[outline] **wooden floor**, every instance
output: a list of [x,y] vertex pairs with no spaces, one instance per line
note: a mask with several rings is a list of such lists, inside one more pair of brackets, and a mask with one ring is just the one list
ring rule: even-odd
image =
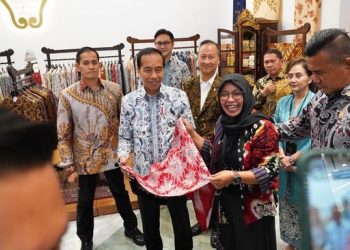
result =
[[[98,199],[94,201],[94,207],[93,205],[94,212],[94,216],[105,215],[115,213],[117,212],[114,199],[112,198],[107,198],[103,199]],[[131,188],[128,180],[124,178],[124,181],[126,188],[129,193],[130,201],[131,199],[131,204],[133,209],[137,209],[139,208],[137,200],[137,196],[131,191]],[[68,204],[65,206],[67,211],[69,220],[75,220],[76,218],[76,203],[71,203],[73,204]]]

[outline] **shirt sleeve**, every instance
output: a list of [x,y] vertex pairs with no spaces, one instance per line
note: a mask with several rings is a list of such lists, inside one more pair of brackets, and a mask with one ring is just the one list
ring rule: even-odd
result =
[[279,151],[278,144],[278,135],[276,129],[272,123],[268,121],[264,121],[260,128],[257,131],[250,145],[250,164],[257,166],[251,169],[255,177],[260,188],[261,192],[265,192],[269,190],[273,182],[277,176],[279,172],[279,159],[277,155]]
[[254,106],[255,109],[261,110],[262,108],[262,107],[266,101],[266,96],[265,98],[262,94],[261,96],[261,91],[263,88],[262,81],[261,79],[257,81],[256,84],[253,89],[253,94],[256,98],[256,102]]
[[182,84],[186,81],[190,79],[191,75],[190,71],[189,70],[187,65],[185,64],[183,64],[182,71],[181,69],[183,77]]
[[[273,117],[275,123],[281,123],[282,121],[281,114],[282,110],[281,105],[282,107],[282,103],[281,100],[283,99],[280,99],[277,103],[276,109]],[[279,147],[282,148],[283,148],[283,145],[281,141],[279,141]]]
[[182,114],[191,124],[194,129],[196,128],[195,125],[195,123],[192,114],[188,98],[186,92],[182,91],[181,90],[181,94],[180,98],[184,101],[182,101],[183,108],[182,109]]
[[301,114],[298,116],[283,123],[280,123],[276,124],[277,129],[280,135],[282,140],[296,140],[305,138],[310,136],[311,128],[310,117],[309,113],[312,108],[312,106],[310,102],[303,110]]
[[310,150],[311,146],[311,140],[312,139],[309,138],[305,139],[298,141],[299,150],[298,151],[302,152],[304,154],[308,152]]
[[128,103],[126,97],[123,97],[122,100],[120,115],[119,137],[118,149],[117,151],[118,157],[126,157],[126,159],[133,150],[133,142],[132,144],[133,136],[133,130],[131,122],[132,122],[134,112],[132,104]]
[[212,146],[211,142],[207,139],[205,139],[201,150],[200,153],[206,165],[206,166],[210,166],[212,153]]
[[59,166],[67,168],[73,166],[73,151],[72,146],[73,130],[73,126],[72,113],[70,104],[64,94],[62,93],[59,97],[57,116],[57,124],[58,144],[58,148],[62,161]]

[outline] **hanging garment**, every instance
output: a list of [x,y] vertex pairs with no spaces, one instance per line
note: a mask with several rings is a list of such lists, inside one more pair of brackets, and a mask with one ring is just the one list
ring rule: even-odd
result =
[[187,194],[187,197],[191,199],[193,202],[194,209],[197,220],[202,230],[205,231],[207,230],[210,222],[214,197],[216,189],[214,187],[211,183],[208,183],[208,184],[195,191],[191,193]]
[[279,0],[254,0],[253,9],[253,14],[255,18],[263,18],[269,20],[279,20],[280,18],[280,9],[281,1]]
[[158,196],[165,196],[167,197],[184,195],[194,191],[209,183],[209,179],[210,173],[190,136],[187,132],[185,127],[181,119],[178,119],[174,132],[172,146],[168,153],[166,158],[161,162],[152,164],[149,174],[143,176],[127,166],[120,166],[125,170],[135,177],[141,186],[149,192]]
[[[298,27],[302,25],[307,22],[311,24],[311,28],[310,32],[307,33],[307,41],[320,29],[320,25],[321,5],[321,0],[313,1],[296,0],[295,2],[294,21],[295,27]],[[298,36],[296,40],[300,39]]]

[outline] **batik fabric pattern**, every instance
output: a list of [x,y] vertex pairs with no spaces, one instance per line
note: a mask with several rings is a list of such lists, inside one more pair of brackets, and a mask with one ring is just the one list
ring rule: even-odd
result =
[[294,59],[303,55],[303,47],[301,43],[297,42],[293,41],[295,42],[287,43],[270,43],[269,46],[270,48],[274,48],[279,50],[282,53],[284,62],[287,63]]
[[[188,120],[194,127],[194,123],[188,99],[186,93],[182,90],[161,84],[159,92],[154,98],[150,98],[147,94],[143,86],[123,97],[122,102],[120,121],[119,136],[118,156],[128,158],[130,153],[134,153],[134,160],[133,165],[135,171],[142,175],[148,174],[153,163],[164,160],[171,146],[176,121],[182,116]],[[155,98],[155,103],[151,100]]]
[[167,82],[168,86],[177,88],[181,89],[184,82],[191,77],[191,75],[187,65],[182,61],[175,56],[171,56],[171,57],[168,63],[170,63],[168,67],[168,76],[164,76],[168,78]]
[[208,139],[212,138],[214,134],[214,130],[216,122],[219,116],[219,109],[217,91],[220,84],[221,79],[217,74],[216,76],[206,98],[202,108],[200,106],[201,96],[200,81],[200,77],[193,77],[187,81],[183,85],[183,89],[187,94],[195,123],[196,127],[196,132],[203,137]]
[[[278,188],[279,202],[280,228],[280,232],[282,240],[295,247],[300,247],[301,235],[301,230],[299,220],[298,195],[296,190],[298,185],[296,173],[287,171],[281,169],[279,173],[279,190]],[[300,105],[295,110],[294,105],[295,96],[293,94],[288,96],[282,97],[277,104],[276,112],[274,118],[276,123],[284,122],[300,114],[304,106],[305,108],[315,94],[310,91],[308,91]],[[311,141],[309,137],[305,138],[294,142],[297,144],[297,150],[303,154],[307,153],[310,149]],[[280,147],[286,150],[286,141],[280,141]],[[295,166],[298,167],[298,162]]]
[[319,91],[299,116],[284,123],[275,124],[277,127],[282,139],[289,140],[296,140],[310,136],[312,141],[311,146],[312,149],[341,148],[350,148],[350,84],[348,84],[342,91],[329,95]]
[[117,158],[116,150],[118,145],[118,131],[120,108],[120,104],[122,96],[121,88],[117,84],[107,81],[102,80],[99,89],[95,91],[88,87],[82,88],[80,82],[75,83],[61,92],[59,99],[57,119],[57,129],[59,142],[58,147],[62,160],[61,167],[68,167],[73,166],[76,171],[81,175],[102,173],[103,171],[114,169]]
[[[279,152],[278,145],[278,137],[277,130],[271,122],[266,120],[261,120],[243,131],[243,135],[238,140],[238,159],[241,164],[238,169],[241,171],[251,170],[256,177],[258,185],[240,184],[241,196],[243,203],[243,220],[246,225],[253,223],[265,216],[276,216],[276,203],[274,199],[272,191],[277,181],[276,177],[279,171],[279,162],[276,156]],[[222,143],[223,129],[220,121],[218,121],[215,131],[215,136],[213,141],[205,140],[201,153],[203,158],[208,165],[213,166],[211,163],[215,162],[215,155],[219,154]],[[227,223],[227,219],[223,213],[220,217],[220,223]],[[211,174],[225,169],[223,165],[221,169],[211,169]],[[225,211],[222,207],[219,211]],[[231,188],[232,185],[226,188]]]
[[[253,94],[256,98],[256,102],[255,107],[256,109],[261,111],[266,115],[272,117],[275,111],[276,106],[279,99],[284,96],[289,95],[292,91],[288,83],[288,80],[283,72],[280,72],[275,81],[271,78],[269,74],[259,79],[253,89]],[[266,97],[262,96],[261,92],[268,83],[272,83],[276,86],[276,91],[272,94]]]
[[255,18],[262,18],[270,20],[279,20],[280,16],[280,0],[254,0],[253,9],[253,14]]
[[209,171],[195,145],[187,131],[181,119],[178,119],[174,132],[171,148],[163,161],[154,163],[151,165],[149,173],[143,176],[127,166],[120,166],[135,177],[140,185],[149,192],[155,195],[168,197],[173,196],[181,196],[194,191],[210,182],[209,179],[210,175]]
[[305,24],[306,22],[310,23],[311,27],[310,31],[307,34],[307,42],[320,28],[320,24],[321,4],[321,0],[295,0],[295,6],[294,21],[295,27],[298,27]]

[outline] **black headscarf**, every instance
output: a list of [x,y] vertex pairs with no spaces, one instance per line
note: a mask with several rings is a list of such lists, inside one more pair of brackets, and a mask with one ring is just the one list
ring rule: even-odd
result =
[[232,84],[238,87],[243,93],[243,106],[240,114],[236,117],[232,117],[226,114],[223,110],[220,103],[221,119],[220,117],[223,130],[223,141],[221,145],[220,153],[217,155],[216,164],[224,165],[229,169],[240,169],[241,167],[239,162],[237,153],[238,141],[244,130],[260,120],[264,119],[271,120],[270,118],[259,112],[252,112],[255,104],[256,99],[252,93],[252,90],[247,80],[240,74],[234,73],[225,76],[222,80],[218,92],[219,96],[223,89],[226,84]]

